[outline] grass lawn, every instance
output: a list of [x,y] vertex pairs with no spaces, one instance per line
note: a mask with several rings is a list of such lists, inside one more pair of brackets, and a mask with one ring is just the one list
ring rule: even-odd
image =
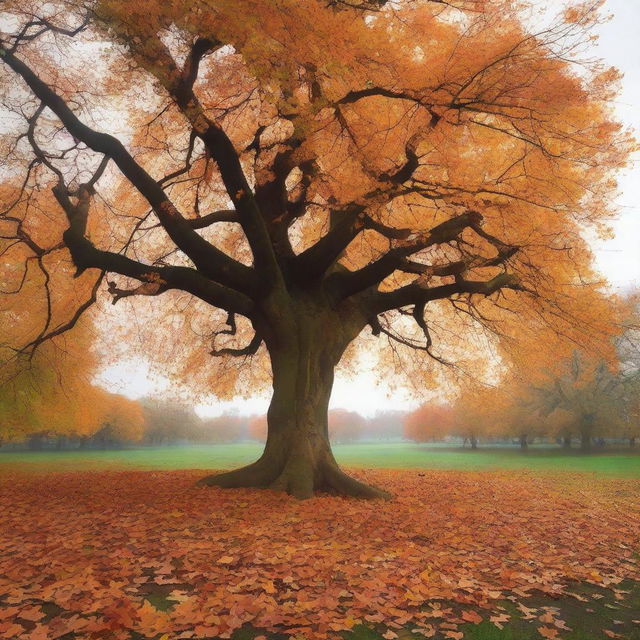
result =
[[[408,468],[478,470],[513,469],[528,469],[534,471],[561,471],[591,473],[629,477],[640,477],[640,454],[628,451],[604,452],[582,455],[577,450],[568,452],[559,448],[533,447],[524,453],[515,447],[480,448],[476,451],[461,448],[393,442],[335,445],[334,450],[339,463],[347,467],[366,468]],[[262,447],[256,443],[147,448],[110,451],[22,452],[0,452],[0,467],[10,467],[36,471],[62,471],[120,469],[226,469],[246,464],[258,458]]]

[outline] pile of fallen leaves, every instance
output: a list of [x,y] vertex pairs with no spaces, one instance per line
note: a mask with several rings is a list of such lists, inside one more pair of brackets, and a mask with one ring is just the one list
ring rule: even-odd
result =
[[[639,579],[640,483],[636,480],[597,480],[585,475],[536,476],[526,473],[379,471],[357,472],[360,477],[396,494],[391,502],[368,502],[324,496],[303,502],[269,491],[202,488],[194,486],[202,471],[116,472],[33,475],[5,472],[0,477],[0,638],[50,640],[72,633],[81,638],[123,638],[136,637],[195,638],[226,637],[246,623],[264,631],[309,638],[335,637],[361,623],[379,629],[390,640],[407,628],[418,637],[463,638],[459,625],[486,620],[500,627],[511,617],[499,603],[510,600],[525,617],[534,615],[523,603],[532,592],[570,597],[572,581],[588,582],[615,591],[624,579]],[[566,626],[550,609],[537,622],[541,636],[558,639]]]

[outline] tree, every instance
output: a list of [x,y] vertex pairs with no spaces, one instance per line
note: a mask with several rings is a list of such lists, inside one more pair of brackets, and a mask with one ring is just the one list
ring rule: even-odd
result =
[[[521,3],[424,0],[408,3],[242,0],[169,3],[151,0],[133,5],[125,0],[71,0],[42,4],[33,0],[8,0],[5,23],[16,27],[2,41],[3,82],[13,135],[4,145],[7,163],[3,224],[14,264],[36,263],[34,269],[14,268],[15,291],[23,287],[19,278],[37,279],[41,297],[51,296],[51,265],[73,261],[84,299],[53,312],[44,305],[34,319],[45,327],[19,349],[32,350],[49,337],[74,325],[80,315],[106,293],[163,316],[142,324],[154,330],[166,365],[188,373],[191,383],[230,393],[238,382],[248,388],[245,365],[266,355],[273,385],[266,446],[260,459],[247,467],[203,479],[204,485],[271,487],[304,498],[323,488],[361,497],[381,497],[385,493],[354,480],[338,468],[329,443],[327,412],[335,369],[349,347],[366,329],[387,340],[383,365],[412,362],[411,375],[421,381],[433,376],[423,357],[470,367],[485,357],[473,334],[504,335],[543,323],[583,341],[601,325],[589,298],[595,288],[584,229],[601,227],[611,214],[612,172],[623,164],[633,142],[611,118],[610,103],[619,75],[590,61],[570,62],[599,17],[592,4],[571,6],[547,29],[527,31]],[[192,335],[195,341],[193,354],[177,357],[166,345],[184,345]],[[218,370],[203,360],[205,342],[222,361]]]
[[547,433],[550,427],[549,421],[540,407],[537,395],[532,387],[533,381],[512,379],[503,381],[492,390],[488,405],[493,416],[492,420],[493,424],[492,435],[500,437],[516,438],[523,450],[528,449],[529,442],[533,438]]
[[404,423],[404,432],[404,438],[418,442],[440,441],[446,436],[451,434],[453,426],[453,412],[450,406],[431,404],[427,404],[422,406],[410,414],[406,416]]
[[406,419],[406,412],[397,410],[384,410],[378,412],[368,420],[365,429],[365,437],[376,440],[381,439],[389,440],[390,439],[400,439],[403,435],[404,420]]
[[139,442],[143,437],[145,428],[145,417],[143,408],[139,403],[118,394],[105,394],[104,401],[103,414],[100,420],[100,425],[92,439],[99,441],[103,447],[111,446],[124,442]]
[[479,440],[481,436],[494,435],[496,431],[496,424],[498,419],[495,407],[492,403],[494,392],[494,388],[481,384],[473,383],[465,386],[453,405],[453,423],[452,434],[462,438],[464,447],[469,442],[472,450],[477,450]]
[[202,419],[202,425],[196,438],[198,440],[213,443],[225,443],[241,441],[247,437],[249,419],[235,415],[224,414],[214,418]]
[[582,451],[591,451],[593,436],[604,435],[613,428],[615,431],[620,422],[624,388],[622,379],[609,369],[606,362],[592,358],[575,351],[572,357],[563,363],[562,369],[557,373],[549,372],[546,384],[535,387],[540,411],[548,415],[559,409],[563,410],[562,424],[566,424],[568,419],[579,435]]
[[250,438],[259,442],[266,442],[268,429],[268,420],[266,414],[261,416],[253,416],[249,422],[249,436]]
[[328,417],[328,422],[329,438],[331,442],[340,443],[351,443],[362,438],[364,432],[366,421],[359,413],[342,409],[334,409],[329,412]]
[[634,447],[638,438],[640,438],[640,380],[637,375],[631,380],[625,381],[621,401],[621,405],[620,435],[629,441],[629,447]]
[[91,324],[83,320],[76,329],[72,340],[69,335],[60,335],[46,342],[31,358],[24,354],[15,354],[4,366],[2,383],[0,387],[0,436],[3,442],[30,440],[36,447],[41,446],[43,439],[51,434],[75,437],[89,437],[98,430],[105,416],[105,399],[109,394],[90,383],[96,368],[96,359],[90,348],[92,331]]
[[626,314],[621,323],[624,329],[616,342],[617,349],[621,364],[620,380],[621,384],[621,435],[629,440],[630,447],[634,447],[637,439],[640,435],[640,298],[640,294],[635,290],[627,299]]
[[144,436],[147,443],[153,445],[161,445],[174,444],[181,441],[195,439],[202,426],[201,421],[193,409],[176,402],[146,398],[142,402],[146,425]]

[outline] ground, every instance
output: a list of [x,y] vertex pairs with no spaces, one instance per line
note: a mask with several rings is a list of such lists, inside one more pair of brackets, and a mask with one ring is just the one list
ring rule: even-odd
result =
[[[509,470],[432,469],[351,469],[357,477],[395,493],[392,502],[366,502],[326,496],[303,502],[272,492],[195,487],[202,470],[138,470],[122,468],[129,452],[120,453],[120,468],[103,456],[100,471],[79,470],[88,460],[74,454],[31,456],[31,467],[12,454],[0,456],[0,638],[15,640],[185,638],[340,638],[359,640],[432,637],[437,639],[508,640],[535,638],[589,639],[640,639],[640,458],[630,456],[585,458],[540,452],[521,456],[504,452],[479,452],[487,461],[470,452],[416,450],[424,456],[488,467],[510,466]],[[178,466],[179,453],[165,450],[164,465]],[[385,456],[387,466],[397,466],[399,455]],[[357,450],[352,446],[341,450],[343,461]],[[159,466],[158,453],[149,453],[150,466]],[[52,472],[48,466],[57,459],[64,471]],[[132,454],[139,467],[143,453]],[[597,474],[589,466],[600,460]],[[572,470],[585,464],[587,473]]]

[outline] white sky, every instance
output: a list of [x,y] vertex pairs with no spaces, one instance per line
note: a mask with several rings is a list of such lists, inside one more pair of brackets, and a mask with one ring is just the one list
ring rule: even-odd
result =
[[[640,0],[608,0],[606,7],[613,16],[612,20],[599,29],[600,39],[594,49],[595,55],[624,72],[623,89],[615,104],[618,117],[628,126],[640,131],[640,48],[638,44],[638,25],[640,21]],[[614,224],[615,239],[595,244],[597,267],[615,290],[622,291],[640,284],[640,175],[639,154],[635,161],[619,179],[620,194],[620,217]],[[331,401],[331,406],[357,411],[366,416],[388,409],[411,410],[422,401],[408,392],[394,391],[392,397],[385,384],[377,379],[374,371],[364,371],[354,379],[337,379]],[[113,390],[137,398],[162,389],[163,383],[150,378],[143,362],[125,362],[105,370],[100,377],[101,383]],[[268,396],[251,399],[220,403],[216,401],[196,408],[201,415],[217,415],[228,411],[246,414],[267,412]],[[563,5],[557,0],[547,0],[551,11],[556,11]]]
[[[640,19],[640,2],[636,0],[608,0],[606,6],[614,18],[600,29],[600,39],[596,48],[596,53],[607,62],[624,72],[622,91],[615,105],[618,116],[623,122],[640,131],[640,50],[638,46],[638,26]],[[640,166],[638,153],[634,163],[619,179],[620,193],[620,217],[614,226],[616,237],[612,240],[601,244],[597,251],[597,267],[609,280],[614,287],[623,289],[633,285],[640,286]]]

